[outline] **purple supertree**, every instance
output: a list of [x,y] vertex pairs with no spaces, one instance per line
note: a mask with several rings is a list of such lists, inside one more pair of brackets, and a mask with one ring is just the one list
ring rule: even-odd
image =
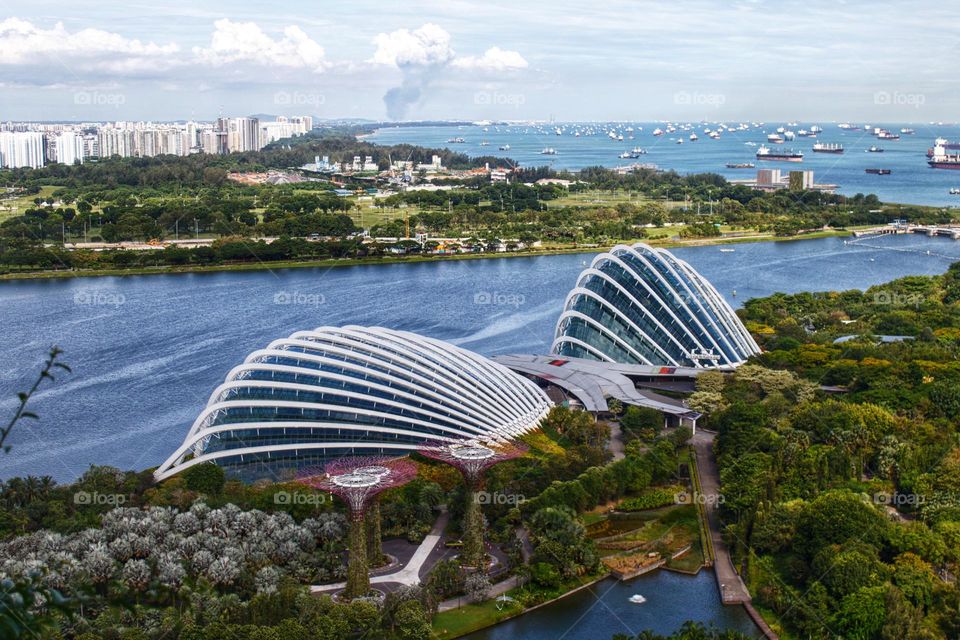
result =
[[465,506],[463,522],[463,546],[461,556],[464,566],[481,567],[484,559],[484,541],[483,520],[479,495],[486,470],[501,462],[522,456],[529,449],[525,445],[515,442],[500,443],[489,446],[473,442],[422,447],[418,452],[429,458],[447,463],[459,470],[464,478],[467,490],[467,502]]
[[306,470],[298,476],[298,482],[319,490],[326,491],[338,496],[347,504],[350,514],[350,530],[348,572],[346,587],[343,594],[347,599],[367,595],[370,588],[368,571],[367,544],[365,525],[366,511],[377,495],[384,491],[407,483],[417,475],[417,466],[407,458],[367,457],[353,457],[335,460],[324,467],[322,472]]

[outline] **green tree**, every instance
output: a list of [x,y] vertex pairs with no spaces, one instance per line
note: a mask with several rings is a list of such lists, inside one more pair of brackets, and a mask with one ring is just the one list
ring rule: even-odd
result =
[[223,490],[226,480],[225,472],[221,467],[213,463],[202,463],[193,466],[183,472],[183,476],[187,489],[208,495],[215,496],[220,495]]

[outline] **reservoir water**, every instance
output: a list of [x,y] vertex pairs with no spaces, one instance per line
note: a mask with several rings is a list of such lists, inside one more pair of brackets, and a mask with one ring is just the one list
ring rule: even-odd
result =
[[[757,638],[763,637],[742,606],[724,606],[720,601],[714,576],[711,570],[703,570],[695,577],[662,570],[624,582],[609,578],[559,601],[503,623],[465,636],[465,640],[513,640],[519,638],[526,640],[608,640],[618,633],[633,636],[646,629],[665,636],[677,631],[685,621],[691,620],[720,629],[732,629]],[[648,601],[640,605],[630,603],[629,598],[635,594],[643,595]]]
[[[28,388],[49,346],[60,345],[73,372],[44,387],[32,404],[41,420],[20,425],[12,437],[13,452],[0,457],[0,477],[49,474],[60,481],[70,481],[94,463],[135,470],[157,465],[177,447],[214,388],[247,354],[297,330],[325,325],[382,325],[444,339],[486,355],[546,352],[565,296],[592,254],[267,271],[10,281],[0,283],[0,415],[7,416],[14,410],[16,392]],[[748,298],[783,292],[864,288],[902,276],[942,273],[960,253],[958,240],[898,235],[849,245],[839,238],[735,245],[734,252],[721,252],[719,246],[676,249],[676,253],[706,276],[735,307]]]

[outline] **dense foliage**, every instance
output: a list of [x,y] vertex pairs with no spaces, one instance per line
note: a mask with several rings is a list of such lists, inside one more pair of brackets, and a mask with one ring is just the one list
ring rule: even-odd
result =
[[[722,482],[727,535],[757,603],[771,611],[790,632],[804,638],[954,638],[960,631],[960,595],[954,579],[960,564],[960,438],[958,432],[960,372],[956,355],[960,338],[960,269],[955,265],[943,276],[905,278],[861,292],[779,295],[747,302],[742,315],[766,351],[727,379],[718,374],[703,377],[690,403],[710,412],[709,423],[719,432],[716,447]],[[876,336],[899,335],[892,343]]]

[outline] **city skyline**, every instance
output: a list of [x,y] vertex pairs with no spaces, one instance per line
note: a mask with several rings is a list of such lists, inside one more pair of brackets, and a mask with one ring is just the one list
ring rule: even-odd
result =
[[620,2],[592,8],[536,3],[518,5],[415,2],[366,6],[279,9],[269,14],[248,3],[192,5],[178,1],[164,7],[138,6],[136,12],[85,3],[38,2],[14,15],[0,15],[0,82],[6,98],[1,117],[5,120],[57,121],[114,120],[212,120],[221,113],[290,115],[307,113],[321,119],[422,120],[426,119],[655,120],[809,119],[923,122],[952,119],[958,103],[949,65],[956,50],[949,27],[950,10],[910,2],[880,7],[860,2],[757,2],[731,4],[700,1],[674,6]]

